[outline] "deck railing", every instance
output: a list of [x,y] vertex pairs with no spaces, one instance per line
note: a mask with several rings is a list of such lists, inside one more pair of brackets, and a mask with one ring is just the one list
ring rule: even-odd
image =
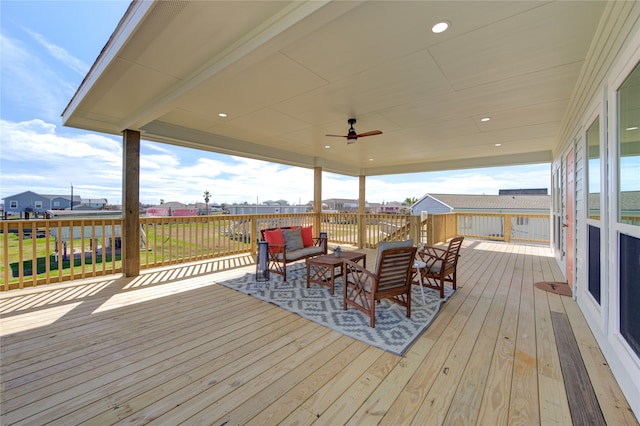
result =
[[550,215],[544,215],[484,214],[456,213],[457,227],[456,233],[459,235],[477,239],[485,239],[498,240],[508,242],[512,241],[527,242],[545,243],[549,242],[550,222]]
[[[288,226],[306,226],[320,223],[320,230],[314,230],[315,235],[326,231],[330,245],[347,245],[374,249],[382,241],[413,239],[415,243],[433,244],[445,241],[457,235],[497,240],[549,243],[549,217],[545,215],[515,215],[459,213],[432,215],[421,221],[420,217],[388,214],[322,213],[319,217],[313,213],[263,215],[227,215],[180,217],[141,217],[140,266],[143,269],[245,253],[255,253],[260,229]],[[23,288],[122,272],[121,247],[122,218],[110,218],[34,220],[8,220],[0,222],[0,268],[0,291]]]
[[0,221],[2,231],[0,252],[2,256],[0,290],[8,290],[102,275],[118,273],[122,271],[120,256],[121,218],[109,218],[102,219],[18,220]]

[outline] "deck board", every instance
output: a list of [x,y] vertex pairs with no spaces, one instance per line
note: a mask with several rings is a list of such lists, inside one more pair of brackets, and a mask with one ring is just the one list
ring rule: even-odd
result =
[[106,277],[0,293],[1,424],[275,424],[479,424],[571,424],[562,370],[551,320],[552,311],[567,315],[603,413],[608,424],[638,425],[574,300],[534,288],[533,282],[562,280],[562,275],[547,247],[480,241],[465,241],[459,266],[458,289],[434,321],[402,358],[342,335],[279,308],[216,283],[255,269],[246,256],[157,269],[135,278]]
[[525,255],[528,250],[528,246],[521,246],[520,257],[522,259],[521,268],[514,271],[514,278],[522,281],[522,285],[515,352],[509,414],[509,424],[540,424],[540,419],[539,413],[536,350],[535,317],[533,297],[534,287],[528,284],[533,282],[532,265],[532,255]]
[[484,393],[490,366],[486,354],[494,351],[499,333],[500,326],[507,300],[510,278],[510,271],[504,258],[499,258],[499,265],[494,271],[490,278],[496,283],[496,288],[492,298],[491,303],[470,355],[463,374],[457,386],[456,393],[450,406],[455,409],[450,408],[442,424],[475,424]]

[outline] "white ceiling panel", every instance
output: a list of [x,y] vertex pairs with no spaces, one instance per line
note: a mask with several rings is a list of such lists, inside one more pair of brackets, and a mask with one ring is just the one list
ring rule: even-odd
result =
[[591,40],[590,36],[598,24],[601,5],[596,2],[586,3],[578,10],[568,2],[559,1],[547,4],[488,26],[480,28],[430,48],[431,53],[455,89],[459,90],[548,69],[582,61],[585,56]]
[[[605,6],[603,1],[475,1],[286,1],[142,2],[134,3],[62,117],[66,124],[116,134],[127,128],[141,131],[143,138],[196,148],[306,167],[321,165],[328,171],[347,174],[382,174],[528,162],[548,161],[555,146],[589,48]],[[362,138],[350,145],[342,138],[329,138],[325,134],[346,134],[349,118],[357,118],[356,131],[383,130],[383,135]],[[442,18],[450,22],[450,30],[434,35],[429,28]],[[492,118],[486,124],[479,121],[485,115]]]

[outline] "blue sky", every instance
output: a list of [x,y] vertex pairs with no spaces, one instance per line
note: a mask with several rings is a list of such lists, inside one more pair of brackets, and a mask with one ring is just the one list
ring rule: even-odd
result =
[[[107,198],[111,204],[119,204],[121,199],[121,170],[122,148],[121,138],[64,127],[61,123],[61,114],[128,7],[129,1],[2,1],[0,5],[0,63],[1,69],[0,98],[0,198],[28,190],[48,194],[68,194],[72,185],[76,194],[86,198]],[[160,199],[190,203],[201,201],[203,192],[208,189],[215,203],[249,202],[284,199],[292,203],[305,203],[313,199],[313,170],[304,169],[154,143],[142,140],[140,198],[143,203],[158,204]],[[421,198],[425,193],[497,194],[501,188],[550,188],[549,164],[373,177],[367,178],[366,199],[370,202],[402,201],[409,197]],[[358,198],[358,178],[323,173],[323,198]],[[264,188],[264,180],[280,182],[277,187]]]

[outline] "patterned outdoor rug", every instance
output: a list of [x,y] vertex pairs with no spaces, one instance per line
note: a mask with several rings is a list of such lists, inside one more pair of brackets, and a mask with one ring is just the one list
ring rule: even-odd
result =
[[449,286],[445,286],[445,300],[440,299],[438,291],[424,288],[426,303],[423,304],[419,287],[413,285],[411,318],[406,318],[406,309],[387,300],[381,301],[376,308],[375,328],[370,328],[368,316],[351,307],[347,311],[343,310],[343,299],[342,278],[336,279],[335,295],[331,297],[329,287],[312,284],[310,288],[306,289],[306,266],[302,263],[290,266],[287,272],[288,280],[284,283],[281,276],[272,274],[269,282],[256,282],[254,273],[218,283],[233,289],[271,303],[338,332],[397,355],[402,355],[411,344],[422,334],[435,318],[443,302],[451,296],[453,289]]

